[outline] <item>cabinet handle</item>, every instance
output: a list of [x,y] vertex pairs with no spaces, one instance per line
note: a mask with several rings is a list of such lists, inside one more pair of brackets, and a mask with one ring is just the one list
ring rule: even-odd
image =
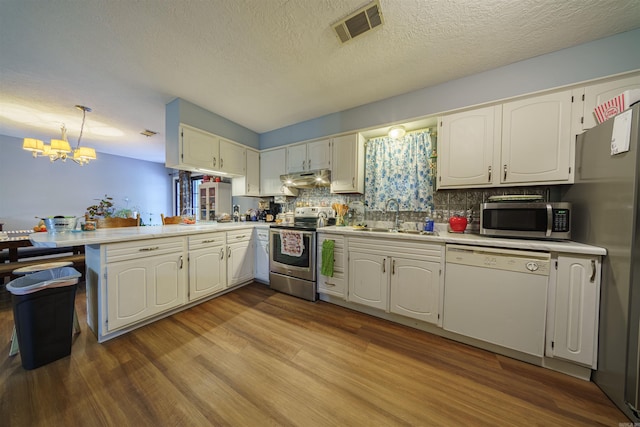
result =
[[220,161],[220,168],[223,168],[223,158],[221,158]]
[[235,239],[241,239],[246,237],[246,235],[240,235],[235,237],[237,238]]
[[267,255],[271,254],[270,253],[269,245],[267,244],[265,247]]
[[492,177],[492,167],[490,166],[488,166],[488,181],[490,184]]
[[224,260],[224,254],[225,256],[224,249],[225,248],[221,248],[220,251],[220,260]]
[[593,283],[595,282],[596,274],[596,261],[592,259],[591,261],[591,265],[592,273],[590,278],[590,282]]
[[247,192],[248,192],[252,191],[250,189],[250,185],[248,182],[247,187]]
[[203,240],[202,243],[211,243],[217,241],[214,239],[206,239],[208,240]]
[[308,159],[307,164],[308,165],[307,167],[308,171],[310,168],[311,161],[312,160]]
[[144,252],[158,250],[159,248],[159,246],[154,246],[156,247],[151,247],[143,248],[139,249],[140,252]]
[[355,177],[352,177],[352,188],[355,188]]
[[392,262],[392,275],[395,275],[395,258]]
[[305,170],[305,165],[306,161],[304,159],[302,162],[302,170]]
[[179,265],[179,269],[182,269],[183,267],[183,256],[180,256]]
[[230,258],[231,256],[231,250],[230,246],[228,247],[227,248],[227,258]]
[[325,286],[333,287],[337,286],[335,284],[327,282],[325,282]]
[[213,166],[216,167],[217,160],[215,156],[213,158]]
[[386,271],[386,258],[384,259],[383,260],[382,272],[385,273]]
[[507,174],[507,166],[506,163],[503,167],[503,180],[505,180],[506,182]]

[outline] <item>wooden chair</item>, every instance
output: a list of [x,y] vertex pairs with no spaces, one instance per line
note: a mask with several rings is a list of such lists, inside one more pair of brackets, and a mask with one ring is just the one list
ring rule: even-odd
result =
[[[119,217],[97,218],[93,218],[96,222],[96,228],[112,228],[127,227],[140,226],[140,215],[138,214],[136,218],[123,218]],[[85,221],[90,219],[88,215],[85,215]]]
[[183,221],[181,216],[173,216],[165,217],[164,214],[160,214],[163,226],[164,225],[175,224],[179,224]]

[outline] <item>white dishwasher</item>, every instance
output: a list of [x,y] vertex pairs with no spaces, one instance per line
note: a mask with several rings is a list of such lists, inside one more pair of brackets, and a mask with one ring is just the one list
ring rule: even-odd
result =
[[542,356],[544,351],[544,342],[547,296],[550,262],[550,253],[457,245],[446,245],[446,257],[443,326],[445,330],[533,355]]

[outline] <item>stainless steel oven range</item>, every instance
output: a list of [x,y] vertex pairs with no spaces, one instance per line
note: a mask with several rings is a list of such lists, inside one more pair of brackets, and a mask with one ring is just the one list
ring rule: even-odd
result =
[[331,207],[298,207],[294,213],[294,223],[285,225],[272,225],[270,229],[269,244],[270,287],[275,290],[312,301],[317,301],[316,268],[316,229],[319,224],[330,224],[330,222],[318,219],[334,219],[335,213]]

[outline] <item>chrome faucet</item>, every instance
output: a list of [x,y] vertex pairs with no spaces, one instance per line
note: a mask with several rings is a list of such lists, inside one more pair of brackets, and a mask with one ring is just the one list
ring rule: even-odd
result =
[[385,205],[385,212],[388,212],[389,204],[393,202],[396,204],[395,225],[393,229],[393,231],[398,231],[400,222],[399,217],[399,199],[388,199]]

